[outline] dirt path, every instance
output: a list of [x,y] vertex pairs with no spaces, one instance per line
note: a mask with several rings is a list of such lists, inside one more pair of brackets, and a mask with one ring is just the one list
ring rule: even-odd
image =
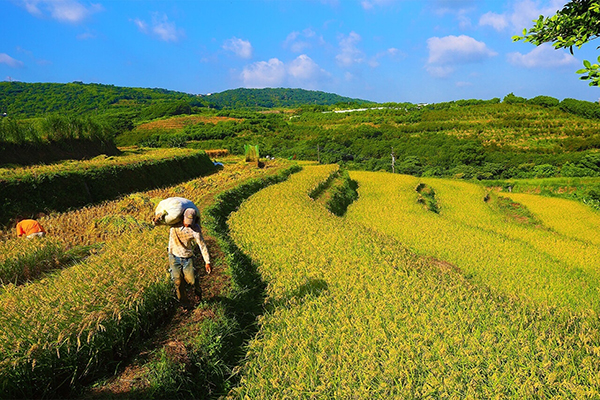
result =
[[[140,350],[136,355],[125,361],[124,366],[112,377],[103,382],[97,384],[84,394],[83,399],[141,398],[145,398],[151,386],[151,382],[147,375],[151,374],[148,364],[161,350],[168,358],[186,368],[191,367],[186,345],[179,337],[189,335],[192,328],[206,319],[215,317],[214,312],[208,307],[203,307],[200,302],[211,303],[225,291],[229,283],[229,277],[223,272],[226,267],[224,255],[213,237],[205,235],[205,239],[215,264],[221,267],[215,268],[209,276],[202,272],[201,278],[202,300],[194,296],[194,309],[187,312],[178,305],[170,319],[140,346]],[[197,265],[202,265],[200,260],[195,260]]]

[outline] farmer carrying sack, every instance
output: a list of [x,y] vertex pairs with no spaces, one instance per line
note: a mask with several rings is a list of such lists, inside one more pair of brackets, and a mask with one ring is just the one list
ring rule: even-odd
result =
[[199,211],[195,204],[191,200],[180,197],[170,197],[159,202],[155,210],[155,214],[153,220],[153,225],[168,225],[173,226],[181,223],[185,209],[190,208],[194,209],[196,211],[196,215],[199,216]]

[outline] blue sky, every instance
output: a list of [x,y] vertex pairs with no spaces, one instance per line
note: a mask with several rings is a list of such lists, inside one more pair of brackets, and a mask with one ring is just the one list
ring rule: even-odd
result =
[[511,40],[540,15],[552,15],[567,2],[550,0],[270,0],[152,1],[0,0],[0,80],[65,83],[75,81],[133,87],[162,88],[196,94],[212,93],[237,88],[289,87],[324,91],[379,102],[431,103],[454,100],[502,98],[509,93],[528,98],[540,95],[596,101],[600,98],[600,89],[591,87],[575,73],[585,59],[595,61],[600,52],[593,41],[572,54],[544,45],[539,47]]

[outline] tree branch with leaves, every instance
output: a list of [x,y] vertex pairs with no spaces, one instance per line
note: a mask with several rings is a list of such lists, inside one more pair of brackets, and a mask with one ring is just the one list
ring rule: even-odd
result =
[[[532,28],[523,30],[523,36],[513,36],[513,41],[523,41],[532,43],[537,46],[546,43],[552,43],[555,49],[568,48],[572,55],[574,46],[579,49],[588,42],[600,37],[600,2],[596,0],[572,0],[554,15],[550,17],[545,17],[541,15]],[[600,57],[599,55],[597,64],[593,64],[587,60],[583,61],[584,68],[575,72],[579,74],[586,74],[579,78],[590,81],[589,86],[600,86]]]

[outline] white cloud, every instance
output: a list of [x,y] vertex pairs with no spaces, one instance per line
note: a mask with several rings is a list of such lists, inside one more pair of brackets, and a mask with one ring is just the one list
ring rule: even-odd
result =
[[386,50],[378,53],[373,57],[369,60],[368,65],[374,68],[379,66],[380,65],[380,61],[379,60],[386,57],[393,58],[391,59],[397,58],[400,56],[405,57],[405,54],[401,53],[397,48],[389,48]]
[[468,14],[474,10],[476,4],[474,0],[435,0],[429,1],[427,3],[431,12],[443,18],[447,14],[455,17],[458,23],[460,29],[464,30],[469,29],[473,26]]
[[92,33],[88,32],[87,32],[85,33],[84,33],[77,35],[77,39],[80,40],[85,40],[92,39],[96,38],[96,35]]
[[530,53],[524,54],[517,52],[507,54],[507,59],[511,64],[527,68],[536,68],[540,67],[549,68],[578,64],[576,58],[567,52],[555,49],[549,44],[543,44],[533,49]]
[[452,74],[455,70],[455,68],[454,67],[446,66],[441,66],[427,65],[425,68],[430,75],[437,78],[445,78]]
[[356,44],[361,41],[361,36],[353,31],[347,36],[342,35],[339,42],[340,52],[336,55],[336,59],[339,64],[343,66],[349,66],[355,64],[364,62],[365,56],[363,52],[356,47]]
[[321,70],[317,64],[309,57],[304,54],[299,56],[289,64],[288,71],[289,75],[297,79],[305,80],[310,79],[316,76]]
[[262,61],[254,63],[245,67],[240,76],[243,82],[245,87],[269,87],[280,86],[285,83],[291,86],[310,88],[315,88],[324,79],[331,77],[329,73],[323,69],[308,56],[303,54],[286,64],[276,58],[272,58],[268,62]]
[[490,26],[497,31],[501,31],[505,29],[508,25],[508,21],[506,16],[502,14],[498,14],[491,12],[487,12],[489,13],[484,14],[480,17],[479,24],[481,26]]
[[253,51],[253,47],[249,41],[233,37],[233,38],[226,40],[222,47],[224,49],[232,52],[239,57],[244,59],[248,59],[252,57]]
[[429,38],[427,41],[429,52],[428,64],[433,65],[460,64],[479,62],[498,54],[489,49],[485,43],[478,41],[471,37],[465,35],[455,36],[451,35],[442,38],[436,37]]
[[158,13],[152,13],[152,21],[150,25],[145,21],[138,18],[131,20],[137,26],[139,31],[145,34],[150,34],[165,42],[177,42],[186,35],[183,30],[176,27],[175,23],[169,21],[166,14]]
[[143,33],[148,33],[148,24],[144,21],[138,18],[133,19],[133,23],[137,26],[139,31]]
[[565,4],[565,0],[551,0],[547,6],[543,7],[539,7],[539,1],[527,0],[519,0],[514,3],[512,11],[507,13],[499,14],[492,12],[487,12],[480,17],[479,26],[489,26],[498,31],[501,31],[509,27],[514,32],[520,34],[524,28],[530,29],[535,25],[533,21],[538,19],[541,14],[547,17],[554,15],[558,10],[562,9]]
[[475,0],[434,0],[432,5],[434,10],[438,15],[453,14],[463,14],[473,8],[475,4]]
[[485,43],[478,41],[471,37],[465,35],[455,36],[450,35],[442,38],[434,37],[428,39],[427,44],[429,51],[429,57],[425,67],[429,74],[435,77],[443,78],[452,74],[456,69],[457,65],[480,62],[497,55],[497,53],[488,48]]
[[298,86],[306,88],[314,88],[318,87],[318,83],[325,79],[332,77],[328,72],[323,69],[308,56],[303,53],[290,63],[287,67],[289,82],[292,86]]
[[133,20],[133,23],[137,26],[139,31],[143,33],[148,33],[148,24],[144,21],[137,18]]
[[5,64],[13,68],[20,68],[24,66],[24,63],[9,56],[8,54],[4,53],[0,53],[0,64]]
[[396,2],[396,0],[364,0],[360,2],[364,10],[370,10],[374,8],[376,6],[388,6]]
[[315,31],[310,28],[306,28],[302,32],[296,31],[291,32],[287,37],[283,44],[283,48],[289,48],[292,52],[297,53],[301,53],[308,49],[312,48],[315,43],[320,45],[324,43],[323,37],[318,37]]
[[286,75],[286,69],[283,62],[276,58],[272,58],[268,62],[262,61],[257,62],[245,67],[241,74],[241,77],[245,87],[254,88],[259,88],[279,86],[284,82]]
[[94,13],[102,11],[103,7],[99,4],[91,4],[87,7],[75,0],[22,0],[23,7],[31,14],[41,18],[49,15],[52,18],[62,22],[77,23],[82,21]]
[[25,49],[19,46],[16,47],[17,52],[23,54],[32,61],[41,66],[50,65],[52,64],[52,62],[44,59],[36,59],[34,55],[31,51]]
[[460,29],[464,30],[469,29],[471,28],[472,24],[470,18],[468,17],[464,14],[461,14],[457,15],[457,21],[458,19]]
[[545,7],[539,7],[537,2],[530,0],[523,0],[516,3],[512,12],[509,18],[516,32],[520,32],[525,28],[529,29],[534,25],[533,20],[537,20],[540,15],[549,16],[553,15],[566,4],[564,0],[551,0],[549,5]]
[[465,81],[459,81],[454,85],[459,88],[465,87],[469,87],[473,86],[473,83]]
[[153,15],[153,27],[152,29],[155,35],[157,35],[161,40],[166,41],[171,41],[175,42],[184,36],[183,30],[177,28],[173,22],[168,21],[168,17],[164,14],[159,14],[157,13]]

